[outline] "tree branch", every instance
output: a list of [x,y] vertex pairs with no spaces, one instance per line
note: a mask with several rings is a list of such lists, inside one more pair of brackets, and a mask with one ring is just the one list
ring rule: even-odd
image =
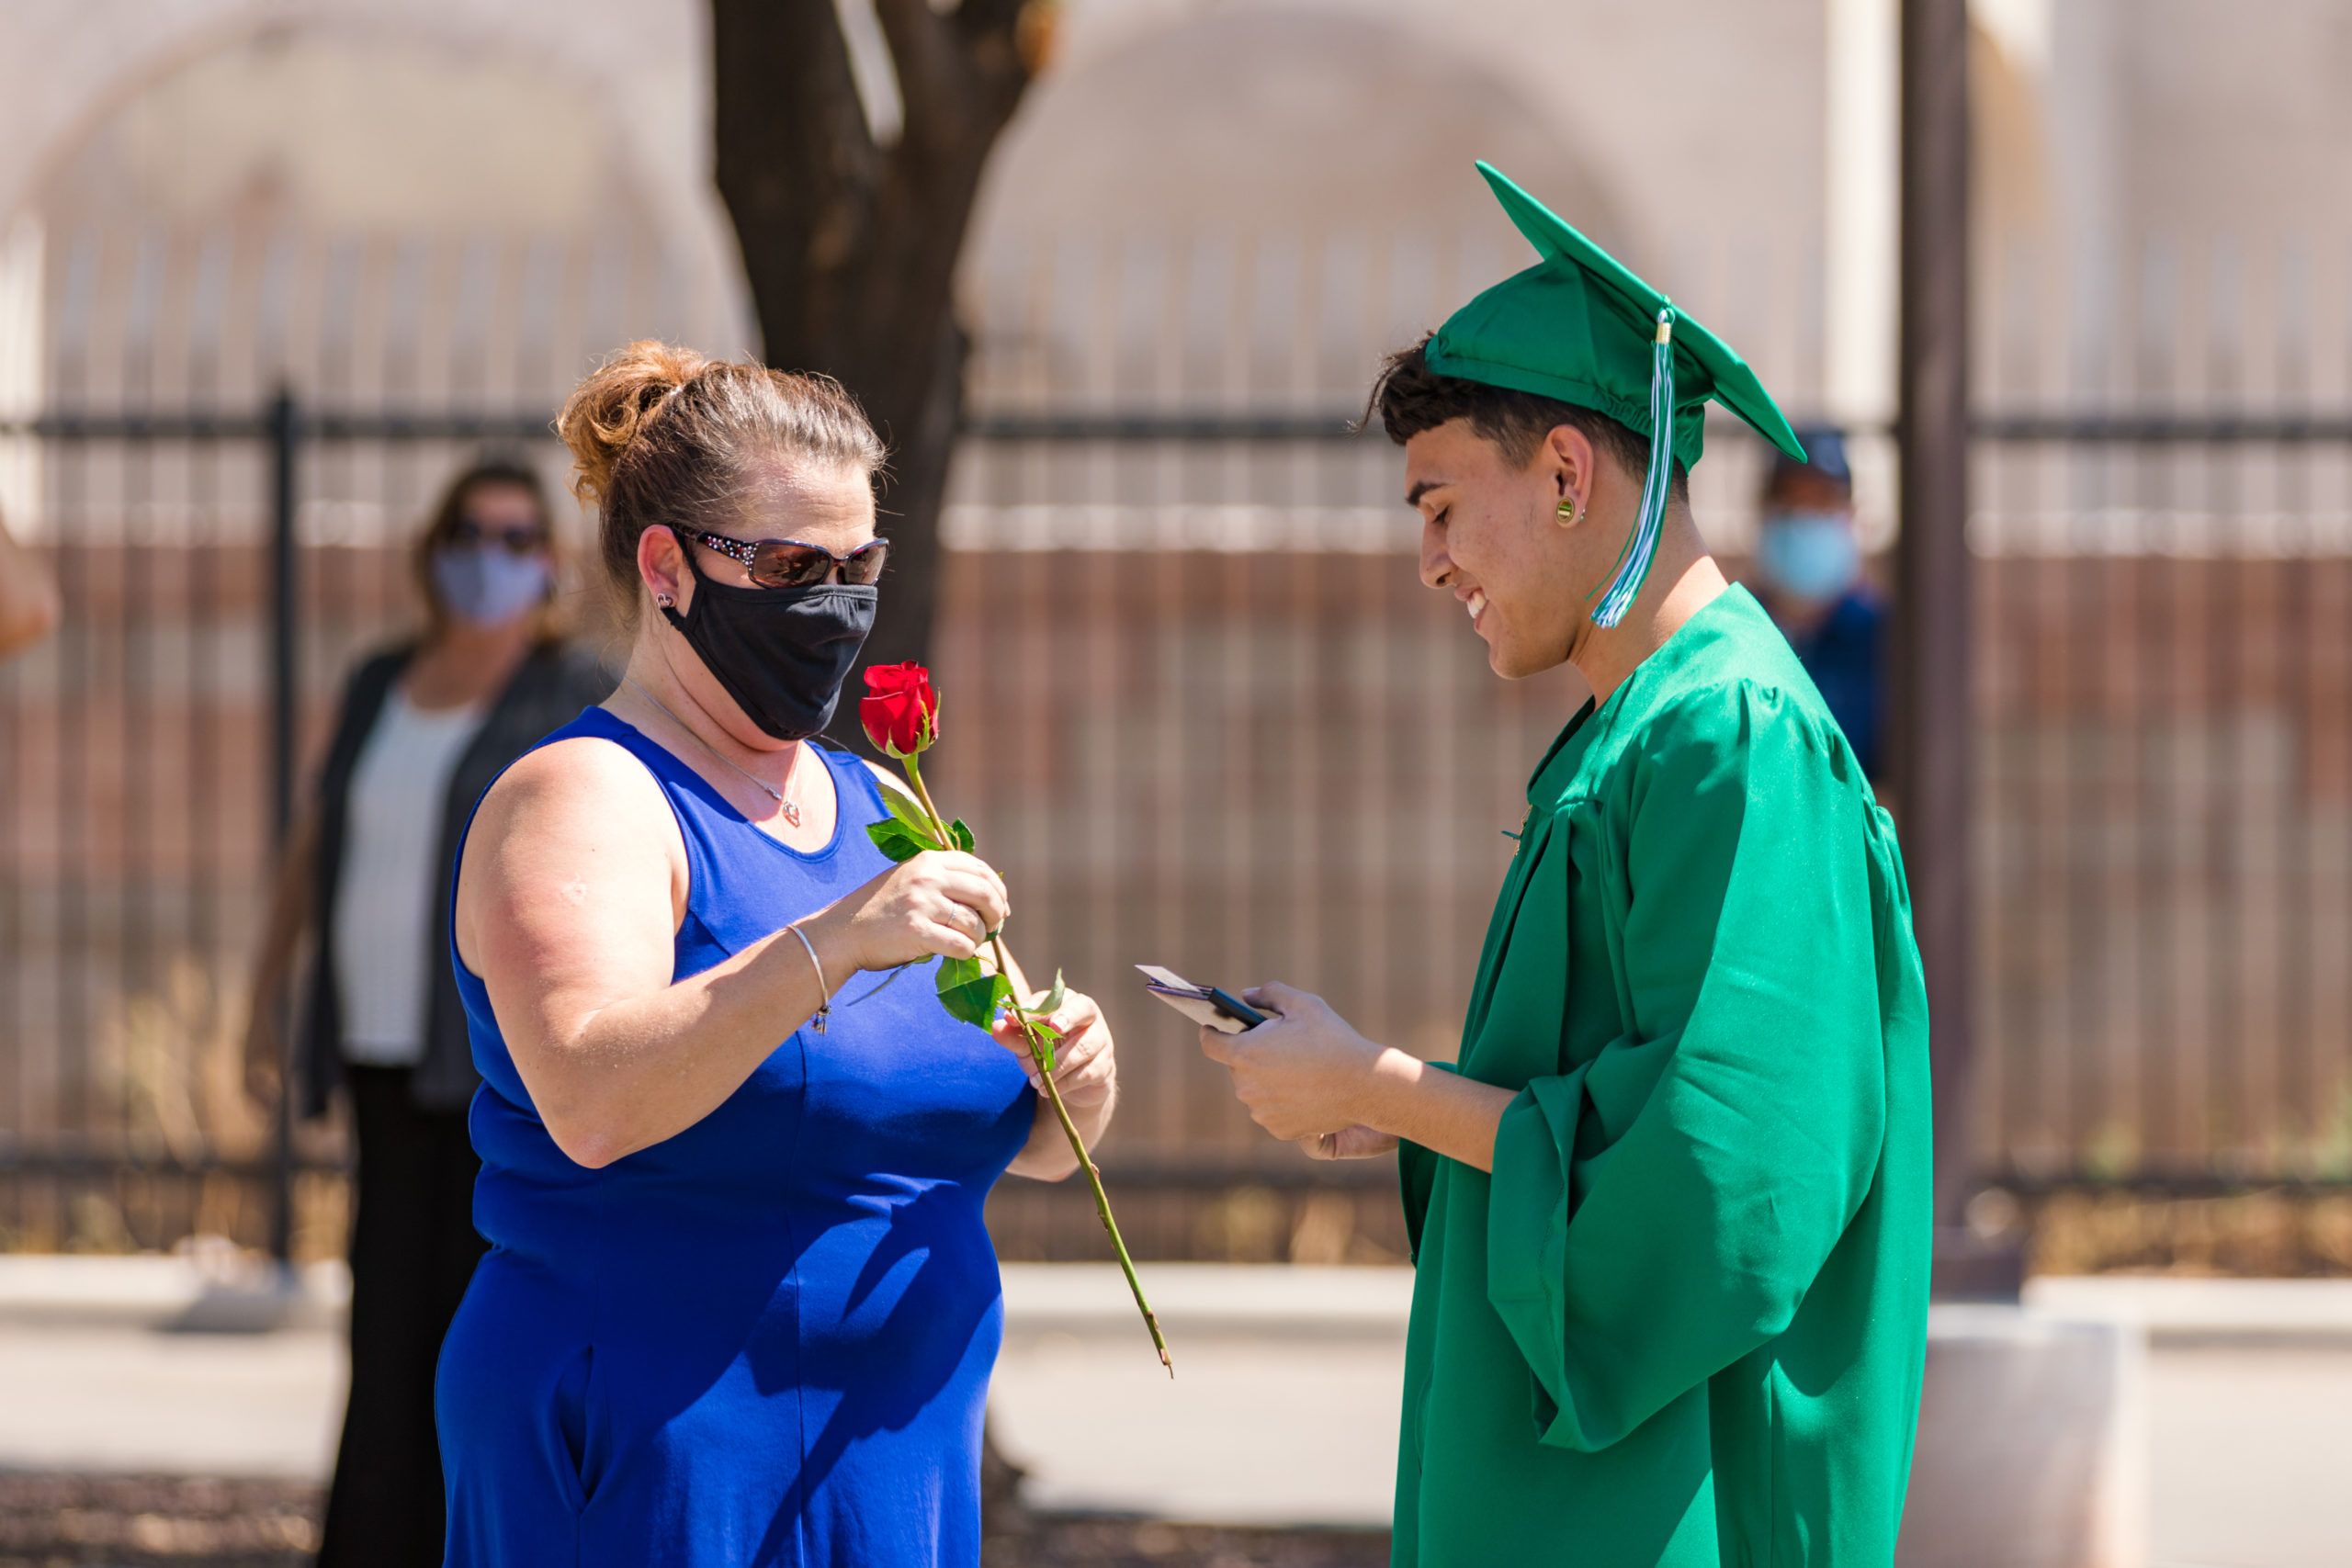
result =
[[969,66],[987,88],[985,96],[991,125],[1000,130],[1011,117],[1029,82],[1030,64],[1023,57],[1020,26],[1034,7],[1046,16],[1058,0],[964,0],[953,16],[956,30],[964,42]]
[[848,163],[865,163],[876,153],[833,0],[711,0],[716,135],[719,164],[746,160],[752,153],[821,167],[827,152],[847,154]]
[[765,336],[777,353],[791,352],[797,362],[815,364],[831,355],[836,344],[779,332],[782,309],[807,309],[839,331],[855,331],[839,311],[842,264],[868,248],[885,160],[871,135],[833,0],[711,0],[714,97],[715,183],[733,219]]
[[970,61],[943,17],[924,0],[873,0],[876,14],[889,49],[901,98],[904,131],[901,141],[936,150],[943,137],[952,137],[964,116],[962,107],[972,92]]
[[1012,44],[1023,13],[1036,0],[964,0],[955,13],[956,27],[968,43],[976,43],[985,38],[998,37]]

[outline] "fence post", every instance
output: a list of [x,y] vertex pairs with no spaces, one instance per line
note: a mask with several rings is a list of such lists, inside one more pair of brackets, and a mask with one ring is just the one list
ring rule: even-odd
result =
[[1897,796],[1915,924],[1929,998],[1935,1152],[1936,1289],[1944,1295],[2015,1297],[2021,1276],[2021,1253],[1972,1239],[1962,1221],[1973,1185],[1971,829],[1971,561],[1967,541],[1969,233],[1968,15],[1964,0],[1903,0],[1900,27],[1900,305],[1898,333],[1899,541],[1894,705]]
[[[296,537],[299,448],[302,434],[300,413],[290,388],[281,387],[268,407],[267,424],[271,461],[270,648],[271,750],[270,760],[271,818],[276,853],[281,860],[288,848],[294,815],[299,641],[299,558]],[[278,998],[282,1050],[271,1171],[271,1252],[282,1269],[291,1263],[294,1095],[299,1079],[294,1007],[290,990]]]

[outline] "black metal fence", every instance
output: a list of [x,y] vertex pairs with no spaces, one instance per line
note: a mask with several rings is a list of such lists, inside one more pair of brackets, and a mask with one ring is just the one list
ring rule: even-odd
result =
[[209,1231],[293,1250],[298,1185],[311,1189],[311,1224],[338,1229],[344,1142],[334,1128],[297,1131],[284,1107],[249,1104],[241,1089],[246,969],[274,860],[337,685],[356,649],[408,619],[407,576],[396,536],[447,469],[481,443],[546,444],[548,420],[460,413],[345,415],[304,410],[284,393],[254,412],[67,412],[0,428],[38,476],[39,516],[68,611],[57,637],[0,673],[0,1231],[20,1247],[154,1246]]
[[1985,1038],[1979,1088],[1987,1175],[2021,1190],[2118,1184],[2182,1194],[2352,1183],[2352,418],[2288,414],[1986,421],[1978,464],[1977,531],[1984,605],[1979,662],[1980,1026]]
[[[1392,449],[1325,417],[1096,412],[982,416],[972,427],[947,514],[946,613],[936,660],[964,740],[942,754],[937,777],[1023,895],[1027,956],[1115,1000],[1138,960],[1241,982],[1278,976],[1326,991],[1371,1033],[1445,1056],[1528,769],[1576,699],[1572,677],[1497,683],[1451,609],[1417,587]],[[1977,700],[1978,759],[1980,1166],[1996,1182],[2197,1187],[2352,1180],[2352,419],[2293,414],[1988,417],[1976,432]],[[0,434],[37,465],[38,531],[69,602],[64,631],[0,681],[0,1245],[153,1247],[204,1232],[311,1253],[334,1246],[342,1224],[340,1132],[277,1122],[239,1089],[243,976],[272,852],[344,670],[409,615],[405,539],[443,477],[485,441],[554,458],[544,413],[329,412],[283,400],[247,413],[56,414]],[[1119,1007],[1127,1100],[1104,1160],[1131,1235],[1147,1254],[1331,1259],[1392,1256],[1400,1244],[1384,1169],[1311,1165],[1261,1141],[1171,1014]],[[1091,1255],[1091,1211],[1076,1194],[1007,1185],[994,1216],[1008,1256]],[[1725,439],[1701,474],[1700,515],[1744,539],[1758,455]],[[1881,433],[1861,443],[1865,474],[1888,460]]]

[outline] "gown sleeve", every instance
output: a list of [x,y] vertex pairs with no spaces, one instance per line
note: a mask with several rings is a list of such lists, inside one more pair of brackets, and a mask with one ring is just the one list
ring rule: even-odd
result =
[[1488,1297],[1532,1371],[1536,1432],[1545,1444],[1584,1451],[1608,1447],[1687,1392],[1780,1334],[1866,1196],[1884,1125],[1883,1062],[1861,792],[1845,776],[1851,757],[1770,689],[1744,686],[1697,694],[1660,716],[1631,778],[1623,845],[1622,1006],[1634,1024],[1572,1074],[1534,1079],[1506,1111],[1497,1140],[1488,1211]]

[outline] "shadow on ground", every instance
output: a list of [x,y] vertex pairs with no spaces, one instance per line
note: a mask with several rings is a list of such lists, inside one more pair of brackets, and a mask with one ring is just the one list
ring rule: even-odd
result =
[[[0,1474],[0,1568],[306,1568],[316,1546],[322,1494],[315,1486],[285,1482]],[[1044,1517],[1001,1501],[991,1505],[983,1568],[1381,1568],[1389,1560],[1385,1534],[1211,1528],[1129,1519]]]

